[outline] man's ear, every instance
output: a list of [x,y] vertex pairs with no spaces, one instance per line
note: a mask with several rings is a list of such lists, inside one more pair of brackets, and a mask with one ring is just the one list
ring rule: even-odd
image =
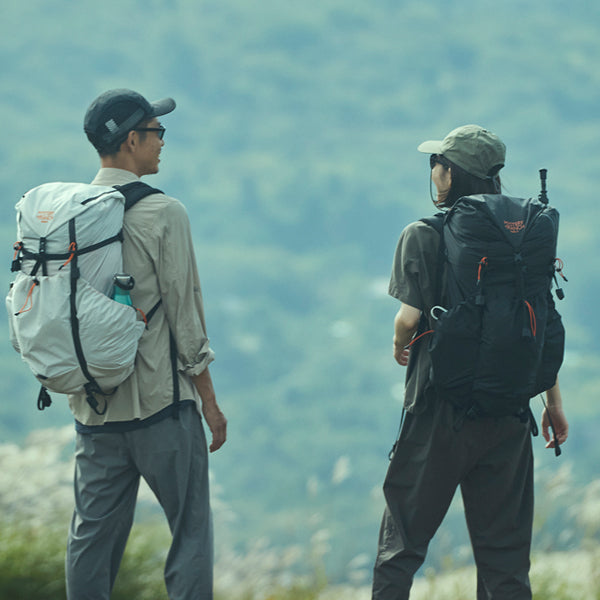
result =
[[129,132],[127,137],[121,145],[121,150],[127,150],[132,151],[137,145],[139,140],[137,132],[133,130],[129,131]]

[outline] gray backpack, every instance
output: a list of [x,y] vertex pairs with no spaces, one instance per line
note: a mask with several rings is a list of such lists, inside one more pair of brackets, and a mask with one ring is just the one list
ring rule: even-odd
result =
[[122,272],[122,232],[124,211],[145,196],[159,191],[141,182],[135,182],[124,186],[110,187],[76,183],[46,183],[27,192],[16,205],[18,238],[12,268],[16,275],[6,299],[11,342],[43,387],[37,404],[40,410],[51,403],[46,390],[64,394],[85,393],[90,406],[100,415],[97,396],[109,394],[133,372],[139,338],[146,328],[138,310],[112,299],[114,275]]

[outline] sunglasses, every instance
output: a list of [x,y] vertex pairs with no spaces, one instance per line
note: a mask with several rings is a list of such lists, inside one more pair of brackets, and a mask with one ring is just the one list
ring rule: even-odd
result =
[[430,168],[433,169],[436,164],[440,164],[444,167],[447,168],[451,167],[449,162],[443,155],[437,154],[433,154],[431,155],[430,156]]
[[157,134],[160,140],[162,140],[164,136],[166,130],[165,127],[159,126],[161,127],[152,127],[140,128],[136,128],[135,131],[148,131],[153,132],[151,131],[157,132]]

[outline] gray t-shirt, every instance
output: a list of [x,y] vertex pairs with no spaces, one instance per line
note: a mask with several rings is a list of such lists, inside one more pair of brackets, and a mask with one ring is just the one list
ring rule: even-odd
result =
[[[395,254],[388,293],[401,302],[420,310],[427,316],[430,327],[432,320],[430,314],[431,308],[439,302],[435,299],[439,241],[439,235],[433,227],[418,220],[407,226],[401,234]],[[431,364],[427,346],[429,342],[427,334],[412,346],[406,376],[404,405],[407,412],[421,413],[426,407],[434,392],[430,379],[430,370]]]

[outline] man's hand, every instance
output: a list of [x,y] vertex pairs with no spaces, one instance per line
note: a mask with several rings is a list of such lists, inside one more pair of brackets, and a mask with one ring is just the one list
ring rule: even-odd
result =
[[217,404],[213,385],[208,367],[198,375],[192,377],[193,382],[199,394],[202,401],[202,413],[207,424],[212,434],[212,441],[209,447],[210,452],[216,451],[225,443],[227,436],[227,420]]
[[227,421],[215,400],[202,403],[202,412],[205,420],[212,434],[212,441],[209,447],[210,452],[213,452],[217,450],[225,443],[227,436]]

